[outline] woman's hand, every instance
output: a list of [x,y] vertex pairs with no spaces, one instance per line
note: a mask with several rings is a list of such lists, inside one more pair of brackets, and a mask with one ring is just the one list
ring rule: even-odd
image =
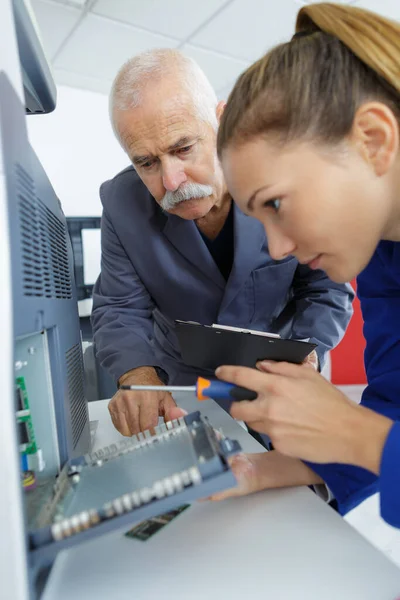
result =
[[[316,371],[318,371],[319,365],[319,361],[318,356],[316,350],[313,350],[305,359],[302,364],[302,365],[315,370]],[[261,363],[258,364],[261,366],[261,370],[264,370],[261,365],[263,364]]]
[[216,501],[223,500],[230,497],[234,497],[246,495],[253,493],[262,489],[259,484],[258,479],[258,464],[260,461],[258,460],[259,454],[238,454],[229,460],[231,469],[237,481],[237,486],[213,495],[209,499]]
[[321,478],[300,460],[285,456],[274,450],[274,451],[251,454],[239,454],[230,459],[230,465],[233,473],[237,481],[237,486],[216,494],[210,498],[213,500],[223,500],[230,497],[234,497],[246,495],[266,489],[279,488],[322,483]]
[[219,378],[258,392],[258,398],[253,401],[243,401],[232,404],[231,413],[234,418],[245,421],[255,430],[269,435],[276,450],[289,456],[320,463],[337,462],[358,465],[378,473],[383,445],[392,424],[391,420],[354,403],[313,369],[287,363],[274,363],[265,361],[257,366],[266,372],[240,367],[220,367],[216,373]]
[[[316,371],[320,370],[319,369],[319,359],[316,350],[313,350],[304,360],[301,364],[303,366],[314,369]],[[266,364],[262,361],[260,361],[256,366],[259,370],[264,371],[268,370],[262,365]],[[269,364],[275,362],[273,361],[265,361]]]

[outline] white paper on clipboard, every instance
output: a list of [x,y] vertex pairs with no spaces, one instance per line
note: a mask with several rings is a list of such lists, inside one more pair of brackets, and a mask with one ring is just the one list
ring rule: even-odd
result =
[[278,334],[277,334],[266,332],[235,327],[217,324],[213,324],[212,327],[217,329],[221,329],[239,332],[242,333],[247,333],[260,336],[274,338],[280,338],[282,337]]

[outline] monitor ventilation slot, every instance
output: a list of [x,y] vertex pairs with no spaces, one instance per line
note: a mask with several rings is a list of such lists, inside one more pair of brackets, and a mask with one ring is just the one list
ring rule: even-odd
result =
[[50,211],[47,207],[36,195],[33,180],[21,166],[17,164],[17,189],[19,205],[23,286],[25,296],[40,297],[55,299],[72,299],[72,284],[68,259],[67,230],[63,222]]
[[83,385],[84,377],[82,355],[80,345],[78,343],[66,352],[67,384],[70,407],[72,427],[73,449],[78,444],[81,434],[88,420],[88,413],[87,404],[84,395],[84,389]]

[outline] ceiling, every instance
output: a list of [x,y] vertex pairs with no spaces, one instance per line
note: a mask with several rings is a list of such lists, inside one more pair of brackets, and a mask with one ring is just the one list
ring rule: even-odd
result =
[[[52,65],[56,83],[107,94],[117,71],[128,58],[145,50],[159,47],[178,48],[196,60],[206,73],[220,98],[226,97],[238,75],[252,62],[258,58],[270,47],[289,38],[293,33],[296,14],[301,6],[314,0],[90,0],[30,0],[41,32],[44,48]],[[346,4],[352,4],[372,10],[400,21],[400,0],[341,0]]]

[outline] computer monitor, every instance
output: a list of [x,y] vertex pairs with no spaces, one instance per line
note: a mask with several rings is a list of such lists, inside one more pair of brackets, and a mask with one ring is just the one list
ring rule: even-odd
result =
[[[91,452],[87,405],[83,393],[83,373],[77,302],[73,277],[72,251],[61,206],[27,138],[23,106],[5,74],[0,72],[0,141],[2,146],[4,195],[0,195],[0,247],[10,259],[5,292],[9,300],[8,311],[13,305],[13,319],[3,340],[7,359],[14,356],[4,381],[4,410],[0,425],[5,436],[0,442],[0,475],[11,493],[6,502],[0,493],[0,507],[13,517],[12,543],[19,539],[20,553],[14,552],[14,577],[22,577],[28,572],[30,580],[19,596],[12,589],[6,598],[39,600],[43,585],[58,552],[110,531],[126,532],[135,522],[146,520],[231,486],[236,483],[227,459],[241,449],[237,443],[216,433],[213,427],[196,412],[155,428],[155,435],[148,431],[98,450]],[[15,476],[23,470],[24,500],[21,483]],[[7,593],[8,573],[2,584]],[[4,520],[0,513],[2,536],[4,529]],[[5,314],[0,315],[0,325],[4,325]],[[21,457],[21,469],[18,464],[17,449]],[[2,247],[1,235],[7,243]],[[4,543],[0,535],[0,550]]]
[[56,105],[56,87],[51,72],[50,66],[41,43],[39,33],[29,0],[12,0],[12,8],[15,25],[15,31],[19,52],[20,69],[23,88],[25,110],[27,114],[38,114],[52,112]]
[[[74,282],[72,250],[61,205],[38,159],[28,141],[25,126],[25,119],[13,89],[2,78],[0,90],[2,121],[1,139],[6,150],[4,156],[12,263],[15,353],[18,377],[23,378],[32,404],[32,417],[38,427],[43,428],[43,437],[40,431],[35,432],[42,450],[46,439],[52,438],[51,447],[44,457],[46,464],[46,472],[56,472],[71,456],[83,454],[89,447],[89,430],[87,404],[84,397],[82,355],[76,294]],[[42,377],[37,377],[38,369],[42,369]],[[35,396],[41,398],[41,402],[32,400]],[[38,390],[38,380],[42,384]]]
[[[38,60],[34,54],[24,60],[18,57],[27,47],[31,53],[34,45],[21,46],[16,31],[28,18],[22,0],[2,0],[0,4],[1,50],[0,55],[0,336],[2,347],[0,366],[2,409],[0,421],[0,567],[1,597],[12,600],[38,600],[58,552],[110,531],[125,531],[134,524],[234,485],[235,479],[230,469],[228,457],[240,450],[238,444],[220,435],[196,412],[155,428],[156,435],[149,431],[91,452],[87,403],[83,391],[83,365],[71,245],[61,205],[28,139],[25,118],[27,108],[19,66]],[[36,97],[40,101],[43,80],[39,77],[37,88],[34,78],[30,80]],[[18,20],[15,15],[16,5],[24,19]],[[45,85],[43,100],[51,86]],[[26,27],[32,36],[35,29]]]
[[23,0],[7,0],[0,3],[1,48],[0,57],[0,294],[0,328],[2,348],[0,366],[2,386],[2,417],[0,421],[0,476],[3,482],[0,509],[3,516],[0,549],[2,596],[19,600],[32,597],[32,582],[27,581],[26,574],[37,577],[28,567],[28,539],[25,521],[27,514],[20,476],[21,471],[31,474],[31,480],[23,482],[29,485],[48,477],[55,477],[67,461],[88,451],[90,447],[88,410],[83,387],[83,364],[71,245],[61,205],[38,159],[29,143],[26,126],[26,114],[49,112],[55,105],[55,86],[27,5]]
[[74,261],[74,266],[75,280],[78,300],[85,300],[92,297],[93,287],[100,273],[101,259],[101,233],[100,229],[101,221],[100,217],[67,217],[67,225],[72,245]]

